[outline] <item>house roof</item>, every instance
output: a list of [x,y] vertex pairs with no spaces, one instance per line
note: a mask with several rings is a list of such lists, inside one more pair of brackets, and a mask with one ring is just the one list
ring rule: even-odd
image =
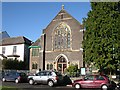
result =
[[1,43],[2,46],[6,45],[10,45],[21,44],[26,44],[31,45],[31,40],[30,40],[23,36],[18,36],[20,37],[14,37],[2,39],[2,45]]
[[31,45],[34,46],[40,46],[40,38],[39,38]]
[[40,38],[39,38],[30,46],[28,47],[30,48],[41,48],[40,43]]
[[0,31],[0,40],[6,38],[10,38],[9,34],[5,31]]

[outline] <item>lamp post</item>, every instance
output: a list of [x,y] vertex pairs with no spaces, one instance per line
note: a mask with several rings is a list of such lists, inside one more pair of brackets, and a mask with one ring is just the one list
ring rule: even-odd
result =
[[45,53],[46,41],[46,34],[44,32],[44,40],[43,53],[43,70],[45,70]]
[[[82,51],[83,55],[83,67],[85,67],[85,63],[84,59],[85,55],[84,56],[85,52],[84,47]],[[84,36],[85,28],[83,30],[83,39],[84,41]]]

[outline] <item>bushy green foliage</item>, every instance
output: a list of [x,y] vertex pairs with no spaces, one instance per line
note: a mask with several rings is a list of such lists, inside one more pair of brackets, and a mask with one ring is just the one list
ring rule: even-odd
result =
[[84,18],[84,22],[83,23],[86,30],[84,33],[83,47],[84,49],[83,53],[84,55],[84,60],[87,64],[91,64],[89,63],[94,62],[97,68],[98,67],[100,69],[104,69],[106,68],[110,70],[114,70],[118,65],[116,64],[120,64],[120,2],[92,2],[91,5],[91,11],[89,11],[88,16],[87,18]]
[[73,64],[72,64],[66,69],[66,73],[71,76],[76,76],[77,70],[78,70],[78,66]]
[[18,70],[24,70],[26,65],[25,64],[23,61],[18,61],[16,58],[15,60],[11,59],[3,59],[2,62],[2,68],[5,69]]

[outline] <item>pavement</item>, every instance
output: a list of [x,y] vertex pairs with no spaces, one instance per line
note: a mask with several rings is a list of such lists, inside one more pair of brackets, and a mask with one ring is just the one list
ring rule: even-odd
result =
[[71,81],[72,80],[82,79],[82,76],[78,77],[70,77]]

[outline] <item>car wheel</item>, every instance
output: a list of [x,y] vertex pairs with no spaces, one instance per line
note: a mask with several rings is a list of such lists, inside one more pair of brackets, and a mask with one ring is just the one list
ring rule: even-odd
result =
[[19,82],[19,80],[17,79],[15,79],[15,83],[18,84]]
[[54,85],[53,81],[48,81],[48,86],[53,87]]
[[80,89],[81,87],[81,85],[77,83],[73,86],[77,89]]
[[30,85],[33,85],[34,84],[34,80],[32,79],[30,79],[29,82]]
[[107,90],[108,88],[108,86],[106,85],[102,85],[101,88],[103,90]]
[[4,78],[2,78],[2,81],[5,82],[7,80]]

